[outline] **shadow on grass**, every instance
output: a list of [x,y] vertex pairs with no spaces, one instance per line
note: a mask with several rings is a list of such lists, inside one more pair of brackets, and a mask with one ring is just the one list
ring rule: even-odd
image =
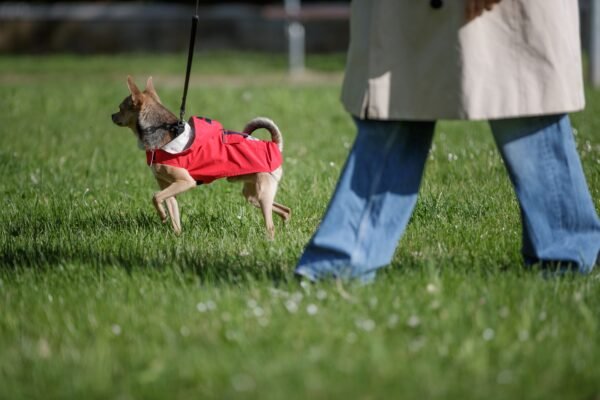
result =
[[[201,228],[191,228],[181,237],[176,237],[169,227],[161,225],[154,214],[144,211],[125,215],[121,212],[89,213],[69,219],[50,218],[46,215],[37,217],[23,217],[23,221],[12,221],[6,229],[8,240],[0,245],[0,269],[6,271],[17,271],[24,267],[44,270],[63,265],[80,264],[94,267],[119,266],[129,273],[135,269],[163,270],[174,269],[195,274],[200,280],[213,283],[238,283],[246,281],[267,279],[279,282],[289,280],[291,266],[296,262],[285,256],[274,256],[268,249],[269,244],[258,245],[253,253],[240,252],[234,242],[231,246],[218,246],[214,243],[204,243],[196,230]],[[189,226],[209,226],[222,235],[232,235],[228,230],[213,221],[211,216],[201,216],[202,221],[191,221]]]

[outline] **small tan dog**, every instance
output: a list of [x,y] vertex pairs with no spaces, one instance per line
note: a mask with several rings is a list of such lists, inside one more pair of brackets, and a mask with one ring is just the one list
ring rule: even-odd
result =
[[[271,241],[274,237],[273,211],[286,222],[291,218],[291,209],[274,201],[278,185],[283,173],[281,153],[283,146],[282,136],[277,126],[268,118],[256,118],[250,121],[241,133],[224,130],[218,122],[206,118],[192,117],[189,124],[181,125],[177,117],[162,105],[151,78],[147,79],[146,90],[140,91],[130,76],[127,81],[130,94],[119,106],[119,112],[112,114],[112,120],[116,125],[130,128],[138,139],[138,145],[146,151],[147,162],[153,173],[161,190],[153,195],[153,203],[163,223],[167,221],[167,209],[175,233],[181,233],[180,215],[176,196],[202,183],[209,183],[216,179],[225,178],[229,181],[243,183],[242,193],[249,202],[262,210],[268,237]],[[272,142],[257,140],[249,135],[260,127],[270,131]]]

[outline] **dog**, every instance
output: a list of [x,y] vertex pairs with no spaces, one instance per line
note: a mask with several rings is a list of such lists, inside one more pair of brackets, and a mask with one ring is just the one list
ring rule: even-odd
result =
[[[154,87],[152,77],[148,78],[145,90],[141,91],[129,75],[126,82],[130,93],[121,103],[117,113],[112,114],[112,120],[117,126],[130,128],[138,140],[138,146],[146,152],[146,159],[161,190],[153,194],[152,202],[162,222],[167,222],[167,210],[174,232],[179,235],[182,231],[179,209],[176,197],[200,184],[207,184],[217,179],[224,178],[231,182],[243,182],[242,194],[248,202],[262,210],[268,239],[273,241],[275,234],[272,212],[276,213],[285,223],[291,218],[291,209],[274,201],[278,186],[283,174],[282,161],[283,137],[277,125],[269,119],[261,117],[251,120],[241,133],[225,130],[218,121],[200,117],[193,117],[186,123],[181,123],[177,117],[163,105]],[[261,128],[268,130],[271,135],[271,141],[259,140],[249,135]]]

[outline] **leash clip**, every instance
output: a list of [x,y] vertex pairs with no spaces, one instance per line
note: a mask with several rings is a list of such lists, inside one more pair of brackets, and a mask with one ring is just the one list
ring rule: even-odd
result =
[[178,121],[177,126],[177,136],[181,135],[185,130],[185,123],[183,122],[183,118],[182,118]]

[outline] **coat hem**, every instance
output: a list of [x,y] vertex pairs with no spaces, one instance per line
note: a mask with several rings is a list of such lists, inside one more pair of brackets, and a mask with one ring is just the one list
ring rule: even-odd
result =
[[584,111],[585,107],[585,103],[571,107],[562,107],[554,110],[548,109],[541,111],[534,110],[521,112],[511,113],[467,114],[436,113],[428,114],[406,113],[395,113],[382,118],[381,113],[367,112],[363,109],[358,111],[345,107],[346,111],[353,116],[359,119],[364,119],[367,115],[369,120],[386,121],[426,121],[445,120],[468,121],[482,121],[506,119],[534,117],[549,115],[568,114]]

